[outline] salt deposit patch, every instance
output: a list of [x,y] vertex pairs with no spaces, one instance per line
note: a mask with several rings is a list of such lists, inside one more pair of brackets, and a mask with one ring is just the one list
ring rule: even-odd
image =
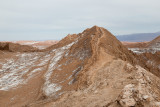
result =
[[50,78],[55,69],[59,67],[58,66],[57,64],[60,59],[61,61],[61,59],[64,55],[65,54],[65,50],[70,48],[75,42],[73,42],[63,47],[56,49],[55,49],[50,52],[54,53],[54,55],[51,59],[49,65],[48,70],[45,75],[45,79],[46,81],[43,88],[43,91],[46,96],[50,96],[52,95],[57,91],[61,90],[62,86],[58,85],[60,84],[51,83]]
[[144,53],[149,52],[153,54],[155,54],[155,53],[160,51],[160,48],[153,47],[155,48],[151,47],[153,48],[127,48],[130,50],[134,52],[135,53],[140,54]]
[[45,95],[50,96],[54,94],[56,92],[60,90],[61,90],[62,86],[52,83],[48,82],[46,82],[44,87],[43,88]]
[[[17,59],[10,59],[5,61],[7,62],[3,62],[3,65],[1,69],[0,70],[2,73],[0,80],[0,90],[4,90],[6,91],[12,88],[18,88],[16,87],[20,84],[25,84],[27,81],[27,79],[24,79],[23,76],[33,67],[35,62],[39,59],[40,56],[38,54],[32,53],[33,54],[29,53],[25,53],[21,54],[20,53],[16,55]],[[34,69],[31,73],[31,74],[36,72],[40,70],[41,69]]]

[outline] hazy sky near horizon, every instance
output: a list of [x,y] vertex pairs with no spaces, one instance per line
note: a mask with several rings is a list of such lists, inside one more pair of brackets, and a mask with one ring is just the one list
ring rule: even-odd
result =
[[78,33],[82,32],[85,29],[97,25],[105,28],[115,35],[128,34],[132,33],[155,32],[160,31],[160,12],[159,14],[160,6],[160,0],[0,0],[0,41],[21,40],[58,40],[66,36],[67,34]]

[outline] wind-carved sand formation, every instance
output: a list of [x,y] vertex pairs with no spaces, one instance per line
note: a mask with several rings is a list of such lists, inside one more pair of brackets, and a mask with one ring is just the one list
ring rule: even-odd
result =
[[[10,45],[2,44],[0,47],[1,51],[0,58],[0,106],[5,107],[5,106],[20,107],[26,106],[33,107],[135,107],[160,107],[160,74],[159,76],[160,67],[158,68],[154,66],[145,64],[150,60],[147,60],[140,55],[132,52],[133,51],[129,50],[108,31],[101,27],[94,26],[94,27],[84,30],[82,33],[70,35],[67,36],[57,43],[45,49],[40,50],[34,47],[27,47],[27,49],[25,45],[17,45],[11,48]],[[25,49],[22,52],[21,49]]]

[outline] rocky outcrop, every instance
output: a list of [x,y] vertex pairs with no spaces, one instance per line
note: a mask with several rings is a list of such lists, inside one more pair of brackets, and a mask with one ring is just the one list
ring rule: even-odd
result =
[[[118,99],[118,100],[121,105],[121,106],[128,107],[135,106],[140,107],[144,106],[145,107],[158,107],[160,106],[159,97],[160,97],[159,94],[159,84],[155,84],[159,82],[159,78],[154,76],[154,75],[148,72],[144,69],[138,66],[135,68],[137,68],[135,75],[133,78],[136,79],[137,83],[138,84],[132,84],[134,83],[126,85],[123,90]],[[153,84],[154,82],[154,86]]]

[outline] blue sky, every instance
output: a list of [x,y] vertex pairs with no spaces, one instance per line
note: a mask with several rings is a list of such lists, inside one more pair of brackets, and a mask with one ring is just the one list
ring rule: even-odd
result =
[[160,8],[160,0],[0,0],[0,41],[6,40],[4,41],[19,40],[58,40],[66,36],[67,34],[78,33],[82,32],[85,29],[97,25],[103,27],[107,29],[115,35],[116,35],[145,32],[155,32],[160,31],[160,16],[159,12]]

